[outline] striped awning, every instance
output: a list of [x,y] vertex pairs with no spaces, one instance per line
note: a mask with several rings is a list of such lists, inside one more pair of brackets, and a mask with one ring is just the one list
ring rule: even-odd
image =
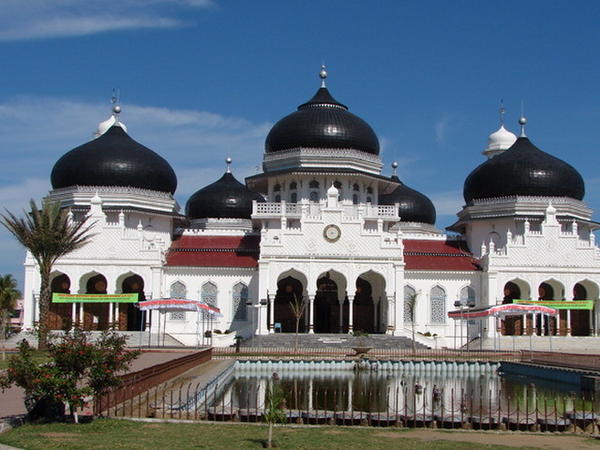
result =
[[139,309],[143,311],[157,310],[165,312],[172,311],[204,311],[210,314],[218,317],[222,317],[222,315],[219,308],[198,300],[179,299],[167,298],[163,298],[161,299],[153,299],[138,303]]
[[556,316],[559,310],[541,305],[513,304],[506,304],[490,306],[490,307],[449,311],[447,316],[456,320],[461,320],[483,318],[491,316],[500,317],[515,315],[519,315],[536,313],[540,313],[545,315]]

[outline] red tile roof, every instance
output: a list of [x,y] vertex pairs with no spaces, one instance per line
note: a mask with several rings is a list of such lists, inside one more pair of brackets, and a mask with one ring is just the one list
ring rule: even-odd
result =
[[446,241],[430,240],[404,240],[404,250],[405,270],[412,270],[451,271],[472,271],[481,270],[478,260],[472,256],[464,241],[460,241],[450,240]]
[[258,266],[260,236],[181,236],[173,242],[167,254],[166,266],[221,267],[232,267],[251,268]]

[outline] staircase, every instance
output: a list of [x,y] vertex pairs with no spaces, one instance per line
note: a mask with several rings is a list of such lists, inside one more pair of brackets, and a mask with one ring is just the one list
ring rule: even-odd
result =
[[[370,347],[374,349],[412,349],[412,341],[408,337],[379,334],[360,337],[344,334],[298,334],[299,347],[315,349],[326,348],[345,348],[350,349],[354,347]],[[291,348],[295,347],[296,337],[295,333],[274,333],[274,334],[254,336],[242,342],[241,347],[262,347],[266,348],[275,347],[287,347]],[[415,343],[415,349],[427,349],[427,347],[419,343]]]

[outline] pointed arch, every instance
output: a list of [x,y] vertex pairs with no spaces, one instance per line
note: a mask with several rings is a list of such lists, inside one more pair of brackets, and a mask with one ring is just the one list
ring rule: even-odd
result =
[[232,293],[232,321],[247,321],[247,312],[248,290],[248,286],[242,282],[238,282],[233,286]]
[[[212,281],[208,281],[201,285],[201,292],[200,296],[202,301],[211,306],[218,307],[217,302],[218,304],[218,288],[216,284]],[[208,313],[203,313],[203,315],[206,319],[208,317]]]
[[[49,308],[48,323],[51,330],[61,330],[70,329],[73,324],[72,304],[66,303],[55,303],[51,302]],[[59,293],[70,294],[71,281],[68,275],[60,271],[56,271],[51,274],[50,288],[51,290],[51,295],[54,293]]]
[[441,285],[436,285],[431,288],[430,295],[430,324],[445,324],[446,320],[446,291]]
[[416,312],[417,292],[414,287],[405,284],[404,289],[403,309],[404,315],[404,323],[409,325],[416,321]]
[[468,285],[461,288],[460,293],[460,300],[462,305],[472,307],[476,306],[476,291],[472,286]]
[[187,298],[187,288],[185,284],[181,281],[177,280],[170,285],[169,290],[169,297],[172,298],[179,299],[183,299]]

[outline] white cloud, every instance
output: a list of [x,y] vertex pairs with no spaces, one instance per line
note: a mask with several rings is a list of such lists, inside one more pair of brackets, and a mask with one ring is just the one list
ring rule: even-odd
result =
[[105,0],[101,2],[86,0],[26,0],[1,0],[0,5],[0,41],[8,41],[79,36],[111,31],[150,28],[163,29],[187,26],[188,21],[180,18],[180,14],[191,8],[206,8],[214,6],[213,0]]
[[449,117],[445,116],[437,121],[434,125],[435,139],[437,143],[442,143],[445,141],[447,133],[449,122]]
[[457,190],[453,190],[451,191],[441,192],[432,194],[429,196],[435,207],[438,215],[451,215],[455,216],[457,212],[461,209],[464,204],[461,191]]

